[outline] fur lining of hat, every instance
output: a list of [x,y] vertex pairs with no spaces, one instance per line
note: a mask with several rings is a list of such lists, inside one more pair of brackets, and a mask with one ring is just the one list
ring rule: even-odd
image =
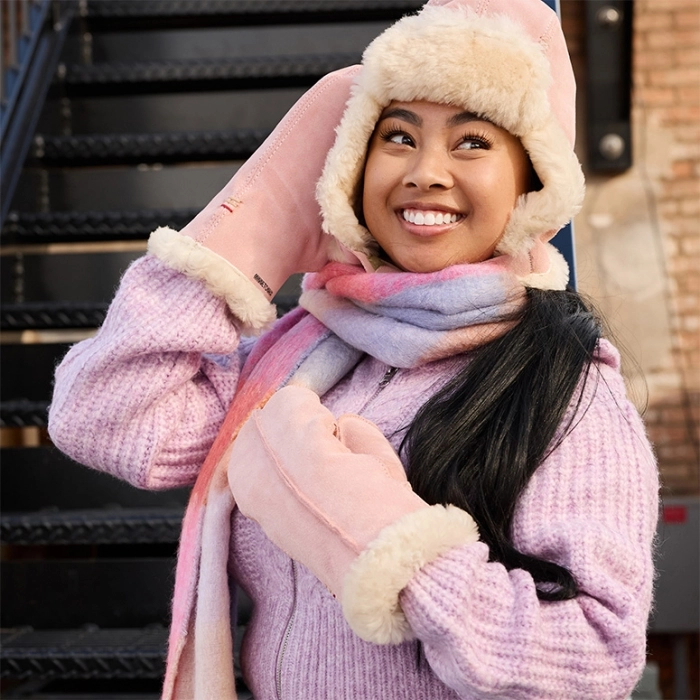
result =
[[245,334],[257,335],[276,319],[276,307],[269,302],[248,278],[224,258],[199,243],[192,238],[167,227],[159,227],[150,235],[148,243],[148,252],[157,257],[169,267],[183,273],[189,277],[203,281],[206,286],[215,296],[222,297],[235,317],[241,321],[241,331]]
[[515,23],[503,16],[481,16],[468,9],[426,6],[419,14],[403,18],[373,41],[365,51],[362,70],[358,77],[317,187],[317,196],[322,212],[324,230],[352,250],[373,252],[376,245],[370,233],[358,220],[354,210],[369,141],[382,110],[393,100],[407,102],[421,100],[458,106],[484,117],[520,138],[543,185],[542,190],[524,195],[516,206],[497,249],[500,253],[519,254],[527,250],[535,238],[552,235],[575,215],[583,202],[584,182],[581,168],[563,129],[551,112],[548,93],[551,81],[549,64],[539,45],[528,38]]
[[478,529],[473,519],[467,512],[452,505],[444,506],[438,504],[409,513],[382,530],[353,563],[343,582],[342,607],[345,618],[352,629],[363,640],[378,644],[396,644],[415,638],[400,605],[399,594],[420,569],[455,547],[473,543],[479,540]]

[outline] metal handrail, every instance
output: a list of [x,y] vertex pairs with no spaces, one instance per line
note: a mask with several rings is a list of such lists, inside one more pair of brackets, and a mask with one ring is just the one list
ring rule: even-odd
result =
[[50,8],[50,0],[5,0],[0,11],[0,140],[1,140],[15,105],[32,56],[35,52],[41,29],[45,22]]
[[69,25],[76,8],[76,2],[70,0],[58,2],[51,0],[1,0],[0,6],[0,227],[5,220],[22,166],[29,150],[40,112],[55,71]]

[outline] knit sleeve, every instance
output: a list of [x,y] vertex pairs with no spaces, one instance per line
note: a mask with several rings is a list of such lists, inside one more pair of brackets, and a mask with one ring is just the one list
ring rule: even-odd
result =
[[125,273],[104,323],[95,336],[72,347],[56,370],[54,392],[49,414],[49,433],[55,445],[78,462],[102,470],[142,488],[160,489],[191,484],[213,441],[235,391],[241,362],[238,330],[225,302],[208,292],[203,284],[165,266],[150,254],[136,261]]
[[464,698],[552,698],[626,698],[641,674],[645,658],[647,620],[651,604],[653,572],[652,549],[658,509],[658,482],[656,465],[639,416],[625,397],[620,374],[601,362],[592,369],[599,381],[590,381],[583,402],[589,408],[562,443],[536,471],[518,505],[513,534],[517,549],[567,566],[579,585],[579,596],[569,601],[545,602],[538,600],[532,576],[520,569],[508,571],[500,563],[490,562],[488,546],[481,542],[455,548],[421,569],[401,593],[401,606],[416,636],[422,641],[426,658],[439,678]]

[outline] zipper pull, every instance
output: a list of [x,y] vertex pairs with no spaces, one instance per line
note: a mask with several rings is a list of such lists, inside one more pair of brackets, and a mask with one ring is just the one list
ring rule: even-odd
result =
[[384,388],[391,380],[399,369],[398,367],[389,367],[385,373],[383,377],[379,383],[379,388]]

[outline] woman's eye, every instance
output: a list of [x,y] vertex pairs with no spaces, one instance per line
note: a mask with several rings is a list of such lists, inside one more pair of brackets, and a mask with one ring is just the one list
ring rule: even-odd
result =
[[489,145],[485,140],[480,138],[469,137],[462,140],[458,146],[458,149],[463,150],[488,149]]
[[401,132],[396,132],[398,133],[389,134],[386,138],[387,141],[398,145],[406,145],[410,146],[413,145],[413,141],[410,136],[406,134]]

